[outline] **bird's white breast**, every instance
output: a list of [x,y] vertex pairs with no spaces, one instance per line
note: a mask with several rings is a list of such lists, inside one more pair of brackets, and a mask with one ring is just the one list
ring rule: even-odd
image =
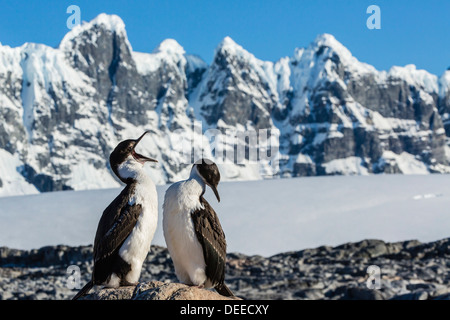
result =
[[158,212],[158,202],[156,188],[151,179],[145,176],[137,178],[137,182],[133,196],[130,198],[129,205],[138,204],[142,205],[142,211],[133,230],[127,238],[119,251],[119,255],[127,262],[131,265],[131,272],[126,276],[126,280],[132,283],[138,282],[142,265],[148,253],[157,226]]
[[202,207],[199,198],[203,191],[202,185],[194,179],[174,183],[166,192],[163,207],[163,230],[166,243],[174,264],[176,274],[180,281],[188,284],[201,285],[206,281],[205,268],[205,264],[202,247],[197,238],[191,216],[192,212]]

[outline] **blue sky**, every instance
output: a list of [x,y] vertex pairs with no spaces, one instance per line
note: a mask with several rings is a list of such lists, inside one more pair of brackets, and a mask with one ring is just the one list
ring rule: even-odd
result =
[[[19,46],[26,42],[37,42],[56,47],[67,31],[66,21],[69,16],[65,11],[68,6],[74,4],[80,7],[82,20],[89,21],[102,12],[119,15],[125,22],[129,39],[135,51],[150,52],[165,38],[175,38],[190,54],[197,54],[208,62],[212,60],[214,49],[225,36],[229,36],[260,59],[274,61],[284,56],[291,56],[295,47],[306,47],[319,33],[331,33],[361,61],[374,65],[378,70],[387,70],[393,65],[414,64],[418,67],[439,75],[450,66],[450,0],[407,1],[403,0],[346,0],[226,0],[195,0],[147,0],[115,1],[111,0],[69,1],[60,0],[46,1],[12,1],[0,0],[0,42],[4,45]],[[381,30],[369,30],[366,26],[366,20],[371,15],[366,13],[367,6],[377,4],[381,10]]]

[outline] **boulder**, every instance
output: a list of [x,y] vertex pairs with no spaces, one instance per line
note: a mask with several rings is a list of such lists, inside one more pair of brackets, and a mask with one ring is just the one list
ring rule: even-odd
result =
[[223,296],[213,291],[179,283],[167,283],[159,281],[140,282],[137,286],[129,286],[117,288],[103,288],[82,298],[82,300],[232,300],[241,299],[236,297],[232,298]]

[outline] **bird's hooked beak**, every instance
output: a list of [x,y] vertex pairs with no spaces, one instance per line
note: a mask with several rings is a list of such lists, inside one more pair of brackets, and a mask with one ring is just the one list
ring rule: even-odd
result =
[[146,162],[158,162],[156,159],[150,158],[137,153],[136,151],[135,153],[135,149],[138,144],[142,139],[149,131],[145,131],[139,138],[135,140],[135,144],[131,153],[132,153],[133,158],[137,161],[143,164]]
[[213,185],[210,185],[210,186],[214,193],[218,201],[219,202],[220,202],[220,198],[219,194],[217,190],[217,187]]

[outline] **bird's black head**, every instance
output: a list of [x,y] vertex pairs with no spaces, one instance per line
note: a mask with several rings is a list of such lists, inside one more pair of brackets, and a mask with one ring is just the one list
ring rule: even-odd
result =
[[158,162],[157,160],[138,154],[135,150],[136,147],[141,140],[148,131],[145,131],[139,138],[135,140],[131,139],[125,140],[119,143],[111,154],[110,157],[110,164],[113,171],[116,175],[122,182],[126,183],[126,179],[120,176],[118,170],[119,166],[127,160],[131,156],[137,162],[143,165],[146,162]]
[[194,163],[193,169],[196,168],[199,174],[206,184],[211,187],[218,201],[220,202],[220,197],[218,192],[217,187],[220,181],[220,173],[218,168],[216,164],[212,161],[208,159],[202,158]]

